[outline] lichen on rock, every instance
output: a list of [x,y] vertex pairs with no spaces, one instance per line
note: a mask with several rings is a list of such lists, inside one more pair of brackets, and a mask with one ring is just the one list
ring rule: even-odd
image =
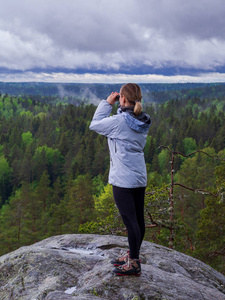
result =
[[71,300],[121,299],[139,300],[148,299],[183,299],[225,300],[225,276],[198,260],[174,250],[148,242],[143,242],[141,250],[142,272],[141,276],[120,277],[113,274],[113,267],[110,262],[113,257],[117,256],[119,252],[127,249],[127,238],[116,236],[72,234],[51,237],[30,246],[23,247],[15,251],[0,257],[0,299],[27,300]]

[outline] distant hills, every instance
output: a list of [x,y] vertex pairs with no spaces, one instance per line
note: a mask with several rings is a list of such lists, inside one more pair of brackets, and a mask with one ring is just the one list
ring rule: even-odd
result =
[[[26,96],[53,97],[64,99],[65,97],[70,98],[76,98],[85,102],[91,102],[95,104],[96,100],[104,99],[113,91],[119,91],[122,84],[94,84],[80,83],[82,84],[74,83],[43,83],[38,82],[34,83],[24,82],[20,83],[8,82],[0,82],[0,94],[7,94],[13,96]],[[209,98],[213,97],[218,98],[225,96],[225,83],[170,83],[166,84],[162,83],[144,83],[140,84],[143,94],[143,98],[145,102],[164,102],[173,99],[196,98]]]

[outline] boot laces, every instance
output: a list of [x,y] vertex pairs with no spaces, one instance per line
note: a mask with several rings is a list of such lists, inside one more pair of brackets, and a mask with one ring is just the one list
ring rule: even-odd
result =
[[135,268],[135,266],[131,263],[135,261],[134,260],[130,258],[129,254],[128,256],[128,259],[126,263],[118,268],[122,269],[120,270],[127,270]]

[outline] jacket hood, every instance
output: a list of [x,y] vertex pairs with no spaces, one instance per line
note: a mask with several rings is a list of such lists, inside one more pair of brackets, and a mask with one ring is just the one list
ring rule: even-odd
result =
[[147,133],[151,124],[151,120],[149,115],[143,112],[141,112],[141,114],[137,116],[133,113],[134,107],[130,106],[127,107],[119,107],[117,113],[123,113],[123,115],[128,126],[132,129],[138,132]]

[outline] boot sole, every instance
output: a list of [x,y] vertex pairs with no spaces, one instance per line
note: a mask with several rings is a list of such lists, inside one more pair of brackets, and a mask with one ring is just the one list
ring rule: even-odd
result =
[[118,276],[134,276],[132,275],[136,276],[140,276],[141,274],[142,273],[135,274],[137,273],[124,274],[118,273],[114,273]]
[[124,265],[126,263],[119,264],[117,263],[112,264],[115,266],[115,267]]

